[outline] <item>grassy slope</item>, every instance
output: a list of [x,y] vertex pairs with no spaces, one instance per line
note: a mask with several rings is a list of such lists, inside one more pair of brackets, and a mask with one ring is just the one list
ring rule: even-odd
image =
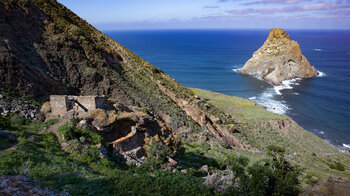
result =
[[[284,146],[289,157],[296,163],[307,169],[306,172],[320,179],[330,176],[334,176],[350,178],[350,173],[349,169],[350,161],[350,157],[347,153],[342,153],[320,138],[307,131],[298,125],[287,116],[283,115],[275,114],[266,110],[260,106],[248,100],[241,98],[198,89],[190,89],[196,94],[203,99],[207,100],[211,104],[226,113],[230,114],[242,121],[242,128],[238,130],[241,132],[235,135],[251,146],[263,151],[265,150],[268,145],[273,145]],[[341,171],[330,169],[329,164],[334,164],[336,160],[342,163],[346,166],[346,171]],[[292,126],[286,129],[278,129],[278,123],[282,121],[287,121],[291,122]]]
[[[112,158],[108,160],[104,158],[88,161],[94,156],[87,157],[85,151],[80,154],[68,154],[60,149],[60,145],[56,137],[52,132],[44,131],[40,132],[44,127],[48,127],[56,123],[58,120],[50,120],[43,123],[25,122],[27,124],[18,124],[14,121],[14,117],[0,118],[1,123],[6,121],[8,126],[4,128],[19,135],[18,142],[12,149],[8,141],[0,137],[0,176],[5,175],[24,175],[32,178],[42,186],[68,192],[73,195],[127,195],[131,194],[156,195],[180,195],[184,194],[191,195],[211,195],[211,190],[202,184],[203,179],[190,174],[187,175],[180,172],[174,173],[160,170],[152,171],[152,176],[146,167],[129,167]],[[197,155],[191,155],[192,158],[198,160]]]

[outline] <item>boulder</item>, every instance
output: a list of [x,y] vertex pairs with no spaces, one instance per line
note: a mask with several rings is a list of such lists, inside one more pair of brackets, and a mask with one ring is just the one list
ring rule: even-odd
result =
[[101,109],[97,109],[92,111],[87,114],[87,119],[91,120],[91,124],[99,131],[105,130],[108,127],[114,124],[117,119],[117,112],[114,110],[109,110],[111,111]]

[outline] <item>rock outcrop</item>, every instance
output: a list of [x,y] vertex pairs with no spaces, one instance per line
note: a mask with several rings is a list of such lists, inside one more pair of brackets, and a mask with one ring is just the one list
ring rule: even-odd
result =
[[69,196],[69,194],[64,192],[60,192],[53,190],[48,189],[46,188],[42,188],[35,182],[31,179],[27,177],[23,176],[1,176],[0,179],[0,195],[4,196],[23,195],[23,196],[28,195],[35,195],[56,196]]
[[18,98],[8,96],[4,96],[0,94],[0,116],[6,116],[11,113],[15,113],[30,119],[36,120],[38,116],[38,112],[36,107],[33,105],[22,100]]
[[270,33],[267,39],[261,48],[256,51],[253,55],[251,59],[249,59],[243,67],[236,71],[244,74],[256,76],[265,80],[275,85],[280,85],[282,81],[296,78],[309,78],[317,76],[318,74],[317,70],[312,66],[310,64],[307,59],[302,53],[299,44],[295,41],[290,40],[289,36],[284,30],[279,28],[270,29]]

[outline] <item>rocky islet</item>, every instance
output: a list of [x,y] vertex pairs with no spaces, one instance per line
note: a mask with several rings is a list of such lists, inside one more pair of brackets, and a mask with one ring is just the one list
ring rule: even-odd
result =
[[278,28],[270,29],[270,33],[267,39],[261,48],[260,48],[253,54],[252,58],[248,60],[242,68],[237,70],[237,72],[258,77],[267,81],[274,85],[278,85],[282,84],[282,81],[287,80],[298,78],[311,78],[317,76],[318,72],[315,67],[311,66],[307,59],[302,53],[299,44],[295,41],[291,40],[288,34],[282,29]]

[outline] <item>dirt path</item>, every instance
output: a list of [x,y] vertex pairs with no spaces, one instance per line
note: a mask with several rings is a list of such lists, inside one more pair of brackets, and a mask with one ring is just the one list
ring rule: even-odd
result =
[[55,134],[59,143],[61,147],[62,150],[62,143],[61,138],[58,132],[58,128],[60,127],[69,121],[69,119],[60,119],[59,122],[51,126],[47,129],[45,129],[39,132],[39,134],[42,134],[46,132],[51,132]]

